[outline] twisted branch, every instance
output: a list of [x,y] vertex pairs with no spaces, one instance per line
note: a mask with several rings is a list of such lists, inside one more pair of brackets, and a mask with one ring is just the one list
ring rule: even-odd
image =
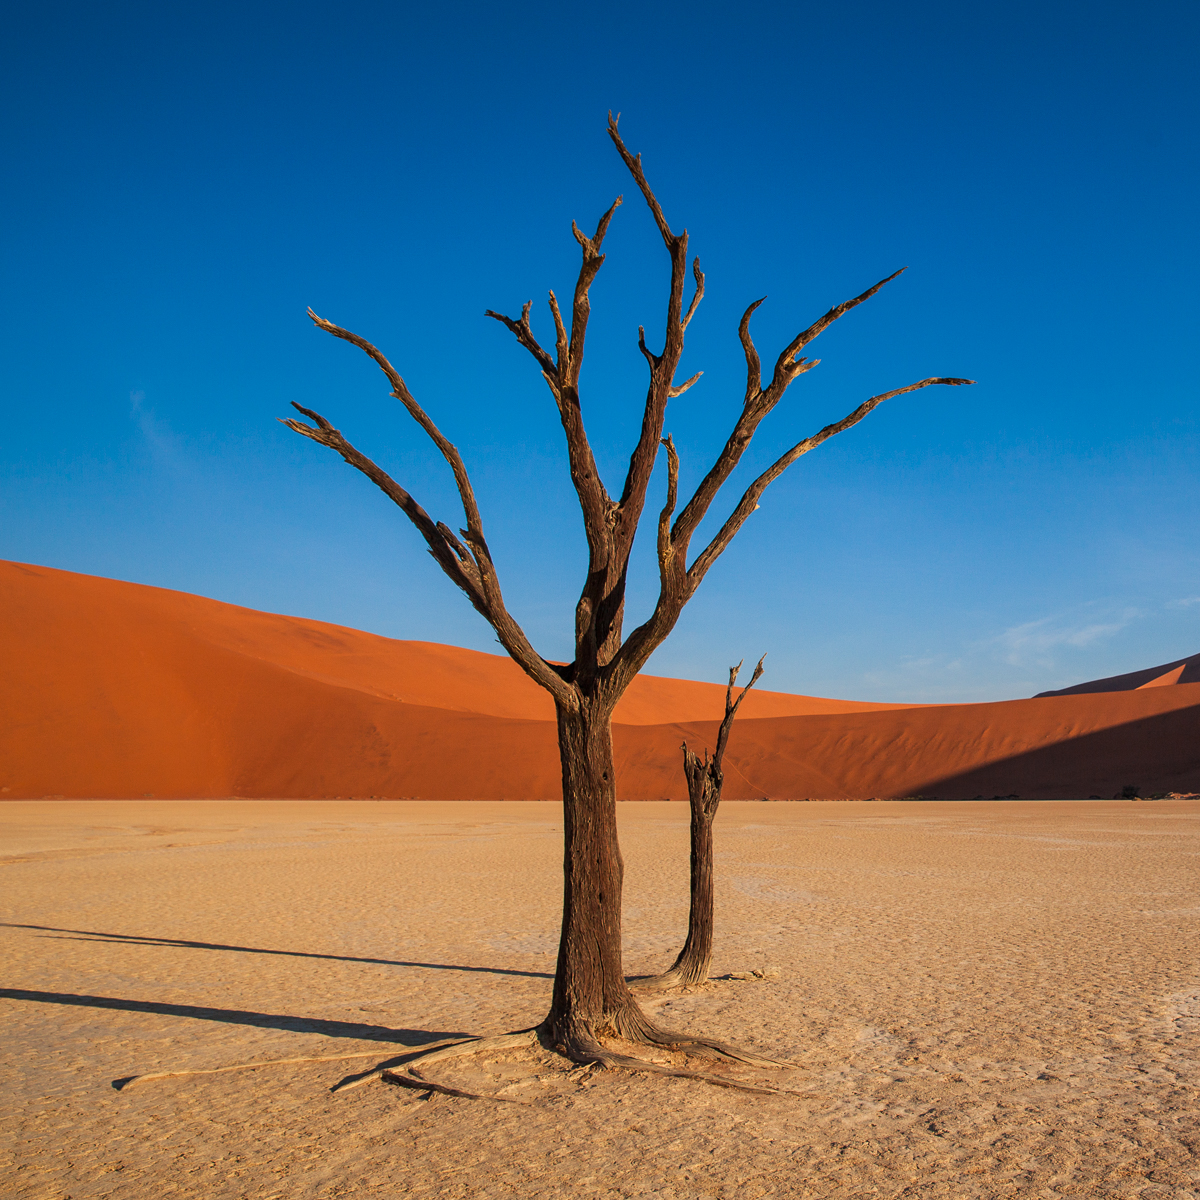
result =
[[536,681],[562,703],[574,708],[579,699],[560,674],[536,652],[520,626],[507,611],[495,567],[484,535],[482,520],[466,468],[458,451],[415,400],[397,371],[376,347],[359,336],[320,317],[309,308],[309,316],[318,327],[359,347],[380,366],[392,385],[392,395],[399,399],[441,452],[453,472],[468,526],[461,531],[465,546],[443,522],[435,522],[411,494],[346,439],[331,423],[319,414],[294,402],[293,407],[314,422],[314,426],[288,417],[280,420],[295,432],[335,450],[347,462],[369,478],[404,511],[426,541],[429,551],[447,576],[464,592],[478,612],[491,624],[509,655]]
[[478,612],[490,621],[492,616],[486,595],[479,565],[443,523],[434,521],[417,501],[400,485],[372,461],[355,448],[329,421],[314,411],[292,402],[292,406],[315,423],[315,427],[292,418],[280,418],[281,423],[305,437],[333,449],[349,464],[371,479],[409,518],[424,538],[431,555],[447,575],[467,596]]
[[[523,306],[521,320],[515,320],[492,310],[485,310],[485,315],[502,323],[516,336],[518,342],[532,354],[544,374],[550,376],[554,381],[552,388],[556,386],[558,381],[558,370],[554,360],[550,356],[540,345],[533,334],[529,319],[532,301],[526,301]],[[557,317],[557,306],[551,293],[552,308],[557,318],[556,324],[561,324],[561,317]]]
[[387,359],[375,346],[359,336],[320,317],[309,307],[306,312],[317,327],[358,347],[374,360],[391,383],[393,396],[401,401],[408,411],[435,444],[451,468],[464,510],[471,537],[483,538],[482,522],[469,477],[459,452],[444,436],[412,396],[404,381]]
[[597,559],[603,559],[612,503],[602,482],[584,426],[578,390],[578,382],[583,360],[587,325],[590,313],[589,289],[604,261],[601,247],[612,217],[624,199],[619,196],[599,220],[595,234],[589,238],[572,221],[572,231],[582,250],[582,260],[573,295],[571,329],[567,331],[555,292],[549,292],[549,305],[556,330],[556,358],[552,359],[533,336],[529,320],[531,302],[525,302],[519,322],[490,309],[484,314],[505,325],[534,357],[554,397],[567,442],[570,474],[582,509],[592,562],[589,577],[594,574]]
[[711,566],[726,548],[749,516],[758,506],[758,501],[765,489],[799,458],[832,437],[855,425],[880,404],[895,397],[933,385],[971,385],[973,380],[937,376],[870,398],[841,420],[826,426],[816,434],[798,443],[782,455],[747,488],[733,512],[710,543],[697,557],[687,572],[689,591],[694,591]]
[[668,458],[668,483],[666,500],[659,516],[657,546],[660,572],[664,574],[669,570],[673,556],[670,535],[670,521],[676,505],[679,468],[679,457],[669,433],[662,443],[666,449]]
[[802,374],[814,368],[820,362],[794,358],[796,353],[842,316],[874,295],[902,272],[902,268],[852,299],[835,306],[791,341],[778,358],[770,384],[764,389],[761,382],[761,363],[750,333],[750,317],[764,301],[759,299],[748,307],[739,324],[739,333],[747,363],[747,390],[743,409],[727,442],[713,466],[701,482],[676,521],[672,537],[686,546],[718,492],[735,468],[761,422],[779,402],[792,382]]
[[[560,699],[578,700],[566,678],[588,689],[602,669],[610,698],[614,701],[671,629],[701,580],[754,510],[765,488],[803,454],[857,423],[882,401],[934,384],[960,385],[970,380],[935,377],[869,399],[850,415],[792,447],[748,487],[719,532],[687,567],[691,539],[760,426],[795,379],[818,364],[799,353],[836,320],[872,297],[903,271],[897,271],[829,310],[784,346],[764,387],[761,360],[750,332],[751,317],[764,300],[748,305],[737,329],[746,360],[747,382],[743,407],[721,452],[677,515],[679,459],[671,439],[662,436],[667,403],[695,385],[701,373],[675,385],[686,330],[704,297],[705,279],[697,258],[692,263],[695,290],[685,314],[683,304],[689,234],[673,232],[643,170],[641,156],[630,153],[610,112],[608,134],[648,206],[672,262],[664,346],[660,355],[649,349],[641,326],[638,345],[648,364],[650,376],[638,441],[631,455],[620,501],[614,502],[604,487],[585,431],[578,388],[590,309],[589,289],[604,261],[603,242],[621,196],[603,213],[591,238],[571,223],[583,256],[573,294],[569,329],[553,290],[548,299],[556,336],[553,356],[537,341],[530,324],[531,301],[516,320],[488,309],[487,316],[505,325],[533,357],[554,396],[567,441],[571,476],[582,508],[589,549],[588,576],[576,609],[576,662],[567,668],[553,668],[536,654],[505,608],[470,481],[458,452],[414,400],[399,374],[372,344],[308,311],[317,326],[360,347],[387,375],[395,395],[436,444],[453,471],[466,518],[461,541],[443,522],[434,522],[414,499],[315,413],[300,409],[316,422],[315,428],[289,419],[290,427],[337,450],[347,462],[364,472],[403,509],[423,535],[436,561],[498,631],[501,641],[526,672]],[[629,559],[660,444],[668,453],[668,497],[657,523],[660,596],[652,616],[622,644],[624,597]]]
[[744,404],[748,406],[762,393],[761,372],[761,362],[749,330],[750,319],[755,310],[765,302],[766,296],[751,303],[744,313],[739,324],[739,338],[742,344],[747,364],[747,386]]
[[705,277],[700,269],[699,257],[693,259],[693,273],[696,285],[696,289],[687,312],[681,322],[681,328],[685,331],[695,313],[704,294]]

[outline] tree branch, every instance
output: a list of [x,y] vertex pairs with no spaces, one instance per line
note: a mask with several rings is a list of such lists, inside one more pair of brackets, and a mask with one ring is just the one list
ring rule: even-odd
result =
[[484,533],[480,514],[466,468],[456,447],[448,441],[409,392],[403,380],[378,349],[361,337],[317,316],[310,308],[308,314],[317,326],[359,347],[378,364],[392,384],[392,391],[437,446],[453,472],[468,526],[462,533],[471,550],[467,550],[443,523],[435,523],[419,503],[385,472],[353,446],[324,417],[293,402],[293,407],[316,423],[314,427],[292,419],[281,419],[290,429],[339,453],[345,461],[368,477],[403,510],[424,537],[434,559],[496,631],[502,645],[523,670],[562,703],[573,707],[579,700],[560,674],[537,653],[518,624],[508,613]]
[[679,470],[679,458],[670,434],[661,443],[666,448],[668,460],[668,480],[666,501],[659,517],[657,546],[660,570],[664,575],[669,570],[671,560],[673,556],[670,537],[670,520],[675,508]]
[[368,477],[402,509],[426,540],[430,553],[450,578],[466,595],[476,609],[490,622],[492,615],[484,593],[479,568],[459,541],[444,524],[434,521],[417,501],[400,485],[372,461],[355,448],[327,419],[293,401],[292,406],[315,423],[315,428],[295,419],[280,418],[281,423],[305,437],[335,450],[345,461]]
[[383,354],[373,345],[357,335],[318,316],[310,307],[307,311],[310,318],[319,328],[358,347],[376,362],[392,385],[392,395],[403,403],[410,414],[433,441],[451,468],[464,510],[468,527],[479,539],[483,536],[481,519],[469,477],[460,455],[455,446],[449,442],[412,396],[403,380]]
[[677,241],[666,220],[661,207],[646,179],[641,163],[641,155],[631,155],[618,133],[619,112],[615,119],[610,111],[608,119],[608,133],[626,166],[630,172],[647,202],[661,235],[669,248]]
[[669,398],[673,399],[683,394],[693,386],[700,378],[704,373],[700,370],[682,384],[669,388]]
[[454,533],[440,520],[437,524],[438,530],[463,563],[475,566],[474,560],[470,553]]
[[756,666],[751,679],[734,701],[732,697],[733,688],[742,664],[730,668],[730,672],[726,698],[725,715],[719,728],[715,752],[712,760],[716,771],[720,772],[723,757],[731,728],[738,709],[747,694],[763,674],[763,665],[766,655],[764,654]]
[[829,326],[851,310],[872,297],[885,286],[905,271],[906,267],[898,270],[854,298],[833,307],[826,314],[796,337],[784,350],[777,361],[771,386],[786,387],[789,373],[794,375],[796,367],[804,362],[795,362],[795,355]]
[[643,326],[639,325],[638,330],[638,348],[645,358],[650,368],[651,374],[651,387],[654,381],[653,376],[658,364],[659,359],[648,347],[645,340],[645,331]]
[[739,324],[739,333],[747,363],[747,387],[744,408],[716,462],[698,486],[676,521],[672,536],[676,542],[686,546],[722,486],[736,466],[762,420],[777,405],[792,382],[800,375],[814,368],[820,360],[794,359],[796,353],[847,312],[873,296],[907,268],[902,268],[852,299],[836,306],[794,338],[779,356],[770,384],[763,390],[761,380],[761,364],[749,331],[750,317],[764,300],[756,301],[747,308]]
[[558,363],[562,363],[569,352],[569,341],[555,293],[551,288],[548,294],[548,300],[555,326],[556,334],[556,354]]
[[[691,529],[681,536],[680,529],[687,510],[676,519],[670,538],[674,571],[669,574],[661,572],[660,595],[651,616],[629,635],[610,666],[616,694],[642,669],[652,652],[673,629],[683,608],[694,593],[708,570],[733,539],[757,504],[759,498],[768,485],[801,456],[836,434],[856,424],[881,403],[896,396],[932,385],[969,385],[974,380],[940,377],[927,379],[869,399],[845,418],[792,447],[751,484],[719,532],[680,578],[678,570],[687,551]],[[730,443],[740,436],[743,442],[738,457],[753,434],[753,427],[744,431],[744,413],[730,439]]]
[[[935,377],[869,399],[852,413],[789,449],[748,487],[717,534],[688,567],[691,539],[761,424],[797,377],[817,365],[800,353],[832,323],[868,299],[903,272],[898,271],[832,309],[794,337],[777,358],[769,381],[764,387],[762,363],[750,333],[751,318],[763,300],[748,305],[737,329],[746,361],[747,379],[743,408],[714,463],[678,514],[679,457],[670,436],[662,437],[667,403],[695,385],[701,372],[676,385],[686,332],[705,294],[705,279],[697,257],[691,264],[696,287],[685,313],[688,232],[674,233],[644,173],[641,156],[629,153],[610,111],[607,132],[649,208],[672,263],[662,353],[652,352],[640,325],[638,343],[650,370],[639,439],[632,453],[619,503],[614,503],[602,483],[583,423],[579,387],[590,309],[590,287],[604,261],[603,242],[621,196],[602,214],[591,237],[570,225],[583,254],[568,318],[551,290],[548,301],[554,324],[554,355],[537,341],[530,324],[531,301],[524,305],[518,320],[487,309],[487,316],[505,325],[534,359],[553,394],[566,437],[572,481],[580,501],[589,548],[588,575],[576,611],[576,661],[569,667],[555,667],[539,657],[506,609],[472,486],[460,455],[410,394],[401,376],[372,344],[308,311],[317,326],[360,347],[385,372],[395,395],[436,445],[453,472],[467,522],[459,538],[445,522],[435,522],[407,492],[315,412],[295,406],[315,424],[286,420],[292,430],[334,449],[391,497],[420,531],[436,561],[492,625],[511,656],[562,705],[576,707],[582,695],[596,695],[613,704],[670,630],[709,569],[747,520],[765,489],[803,454],[857,423],[883,401],[933,384],[960,385],[972,380]],[[622,642],[625,589],[631,553],[660,445],[667,451],[667,496],[656,525],[661,592],[651,617]],[[732,670],[726,698],[726,720],[731,722],[742,700],[763,672],[761,659],[749,684],[733,699],[737,670]]]
[[763,665],[766,655],[764,654],[757,663],[751,679],[742,690],[736,701],[732,701],[732,691],[741,668],[742,662],[731,668],[726,697],[726,716],[735,715],[746,694],[754,685],[764,672]]
[[750,319],[755,310],[764,303],[766,296],[750,304],[744,313],[739,324],[739,338],[743,347],[747,365],[747,385],[744,405],[748,406],[762,393],[761,362],[749,330]]
[[693,272],[696,284],[696,290],[687,312],[681,322],[681,327],[685,332],[703,297],[705,278],[700,269],[699,260],[697,256],[693,261]]
[[623,197],[619,196],[598,221],[595,234],[589,238],[572,221],[572,231],[582,250],[582,260],[574,291],[570,331],[566,328],[555,293],[550,290],[549,303],[556,330],[556,362],[536,341],[529,323],[530,303],[524,306],[519,322],[488,309],[486,315],[506,325],[535,358],[554,397],[567,443],[570,474],[580,503],[590,552],[589,579],[595,577],[598,562],[605,557],[612,503],[600,477],[583,422],[578,386],[590,310],[589,289],[604,261],[601,246],[613,216]]
[[543,373],[548,375],[557,381],[558,370],[553,359],[538,343],[532,332],[529,319],[532,302],[528,300],[523,306],[522,315],[519,322],[502,314],[489,309],[485,311],[485,316],[496,320],[505,325],[516,337],[520,344],[530,352],[538,363]]
[[704,294],[704,277],[697,258],[693,264],[696,291],[685,317],[682,306],[687,260],[687,231],[675,236],[667,223],[661,207],[645,176],[640,155],[632,156],[619,135],[616,118],[609,112],[608,134],[647,202],[671,258],[671,278],[668,295],[666,330],[662,355],[655,355],[647,348],[643,328],[639,326],[639,346],[651,369],[639,440],[631,456],[618,508],[616,553],[622,564],[628,562],[661,438],[667,404],[672,395],[679,395],[695,382],[696,376],[676,390],[674,380],[684,346],[684,332]]
[[572,221],[572,231],[582,250],[582,263],[574,291],[568,361],[559,363],[560,374],[566,386],[577,388],[583,360],[587,324],[590,313],[589,289],[606,257],[599,252],[615,209],[623,203],[623,196],[619,196],[599,220],[595,235],[589,240]]
[[933,385],[971,385],[973,380],[937,376],[870,398],[843,419],[825,427],[816,434],[798,443],[779,458],[748,487],[733,512],[710,543],[697,557],[687,572],[689,591],[694,591],[711,566],[725,549],[749,516],[758,506],[758,501],[765,489],[799,458],[833,436],[854,426],[879,405],[892,398]]

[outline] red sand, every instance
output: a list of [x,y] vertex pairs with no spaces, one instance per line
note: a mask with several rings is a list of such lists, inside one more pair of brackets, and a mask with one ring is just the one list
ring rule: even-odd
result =
[[[5,673],[0,732],[0,797],[419,797],[429,799],[551,799],[560,794],[552,708],[547,697],[506,658],[426,643],[396,641],[337,626],[248,610],[191,595],[21,564],[0,563],[0,651]],[[1184,683],[981,705],[920,706],[878,705],[754,691],[743,706],[727,753],[727,798],[1020,795],[1026,798],[1108,795],[1133,782],[1145,792],[1200,790],[1200,683]],[[618,708],[615,734],[622,799],[683,798],[680,741],[711,742],[724,699],[721,686],[642,676]]]

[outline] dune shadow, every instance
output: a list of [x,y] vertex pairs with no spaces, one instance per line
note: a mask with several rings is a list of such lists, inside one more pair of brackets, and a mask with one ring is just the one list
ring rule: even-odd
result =
[[209,950],[404,967],[408,968],[492,974],[545,979],[554,978],[551,973],[460,964],[435,963],[264,948],[179,939],[154,937],[99,931],[87,931],[12,922],[0,922],[0,927],[23,929],[66,935],[62,940],[96,941],[106,944],[121,944]]
[[1192,706],[1151,716],[1016,754],[970,770],[927,780],[913,789],[913,794],[933,798],[984,798],[1016,796],[1025,799],[1076,799],[1094,796],[1107,800],[1127,785],[1138,785],[1143,795],[1200,790],[1200,707]]
[[123,998],[0,987],[0,998],[40,1003],[163,1015],[303,1033],[313,1033],[328,1037],[375,1041],[417,1047],[433,1041],[473,1036],[462,1032],[398,1029],[374,1024],[220,1008]]

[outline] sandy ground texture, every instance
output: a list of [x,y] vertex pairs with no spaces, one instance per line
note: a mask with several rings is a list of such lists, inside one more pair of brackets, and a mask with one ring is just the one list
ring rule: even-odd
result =
[[[646,1074],[570,1070],[544,1050],[503,1052],[429,1071],[445,1084],[505,1096],[511,1102],[432,1098],[377,1082],[332,1095],[339,1080],[454,1034],[494,1034],[533,1023],[546,1011],[556,940],[562,824],[552,803],[10,802],[1,806],[3,1105],[0,1193],[33,1199],[409,1196],[1200,1197],[1200,802],[729,803],[717,817],[717,974],[778,970],[778,978],[716,981],[664,1004],[662,1023],[720,1037],[797,1064],[787,1071],[735,1070],[789,1092],[765,1097]],[[623,804],[628,970],[665,968],[686,925],[686,805]],[[160,1079],[118,1092],[112,1081],[140,1073],[357,1052],[364,1058]]]

